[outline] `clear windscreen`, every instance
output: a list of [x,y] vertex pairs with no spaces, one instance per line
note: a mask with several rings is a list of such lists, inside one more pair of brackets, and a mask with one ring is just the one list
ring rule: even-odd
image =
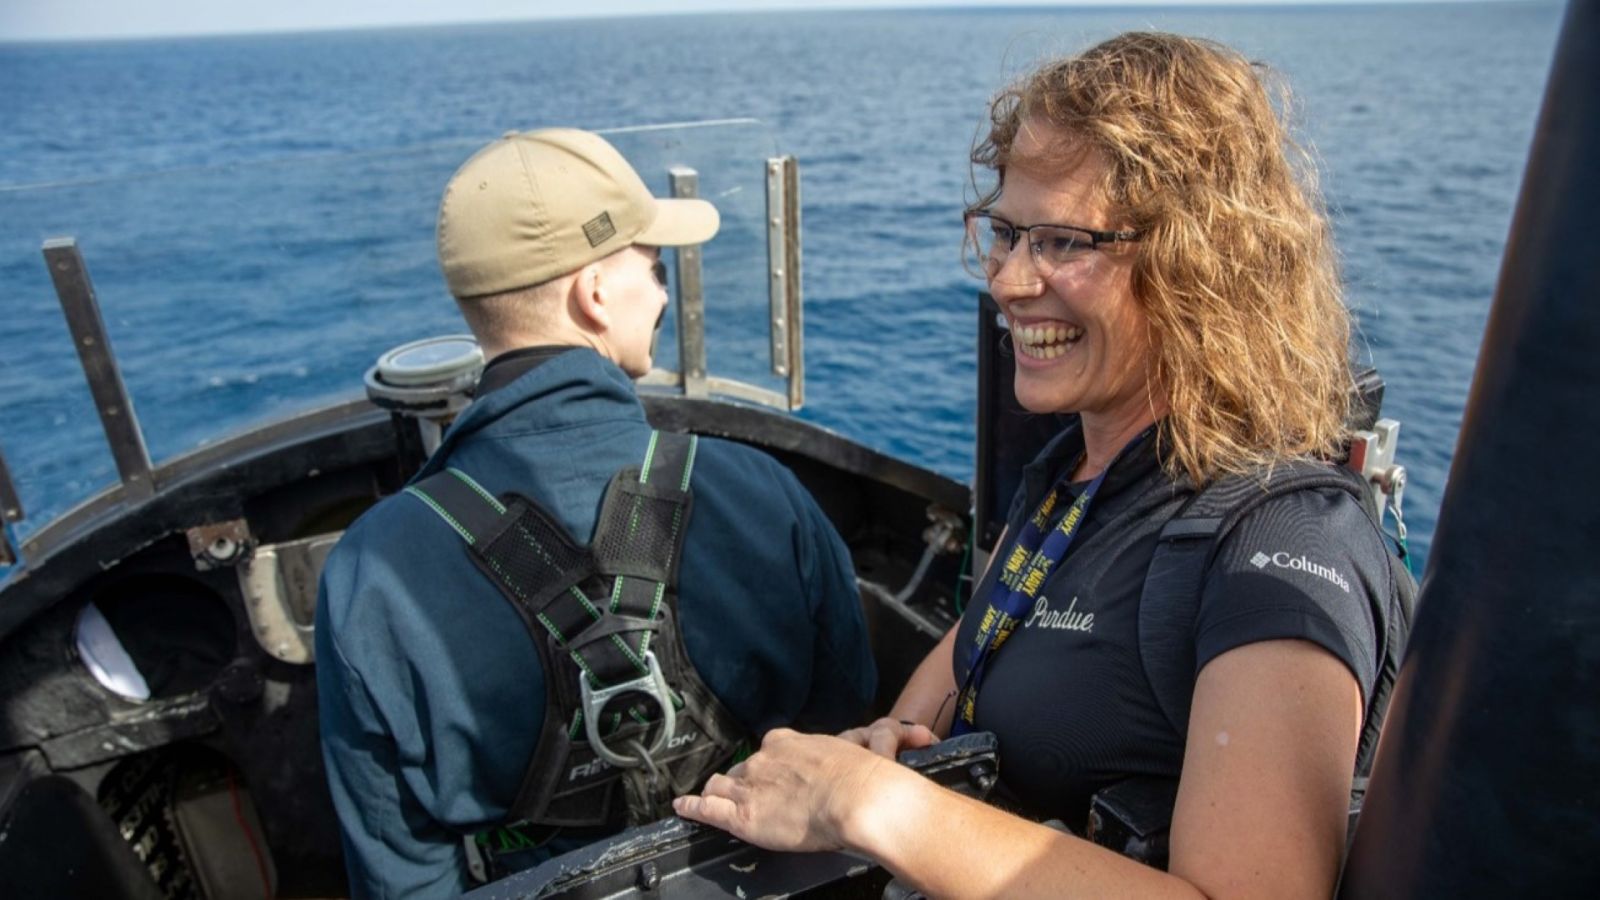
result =
[[[41,252],[45,239],[72,236],[80,248],[152,460],[160,462],[253,425],[361,394],[362,374],[387,349],[421,337],[466,331],[437,267],[433,232],[440,191],[456,168],[493,136],[472,140],[369,153],[243,164],[36,186],[0,187],[0,293],[5,310],[0,349],[0,442],[27,516],[12,531],[21,540],[64,511],[117,481],[116,471]],[[669,169],[688,166],[698,173],[700,196],[718,205],[722,229],[703,250],[708,369],[713,374],[780,391],[782,384],[770,371],[765,162],[777,152],[768,128],[750,119],[604,131],[659,197],[670,195]],[[656,365],[676,370],[675,310],[668,310]]]

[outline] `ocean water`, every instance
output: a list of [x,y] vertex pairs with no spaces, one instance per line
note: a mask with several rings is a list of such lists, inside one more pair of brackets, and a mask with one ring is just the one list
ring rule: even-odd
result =
[[475,147],[508,129],[558,124],[603,128],[749,116],[765,124],[618,134],[658,190],[665,190],[665,165],[689,159],[701,170],[701,192],[724,208],[725,229],[706,250],[713,369],[761,380],[765,296],[762,159],[778,150],[799,157],[803,175],[807,419],[964,481],[972,475],[977,283],[959,265],[960,210],[970,191],[966,157],[994,89],[1036,61],[1136,27],[1216,37],[1285,74],[1295,91],[1298,132],[1318,153],[1359,335],[1356,355],[1376,363],[1388,384],[1384,413],[1403,422],[1401,453],[1411,475],[1405,504],[1413,549],[1426,556],[1560,20],[1559,3],[1226,9],[1010,10],[689,16],[132,42],[0,45],[0,442],[29,516],[13,530],[21,537],[116,478],[38,250],[44,237],[78,236],[153,457],[159,461],[246,425],[359,391],[361,373],[381,351],[409,339],[462,330],[432,260],[432,213],[445,177]]

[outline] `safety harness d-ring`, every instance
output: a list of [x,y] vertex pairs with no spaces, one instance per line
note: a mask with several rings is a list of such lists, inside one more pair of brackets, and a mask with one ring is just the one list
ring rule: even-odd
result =
[[[641,655],[646,667],[646,673],[638,678],[602,688],[593,688],[587,676],[579,678],[581,703],[589,746],[598,756],[614,766],[629,768],[653,763],[653,758],[668,746],[675,735],[676,713],[670,690],[659,663],[653,652],[648,650]],[[602,739],[598,729],[602,710],[610,700],[624,693],[642,693],[654,700],[661,709],[663,716],[657,736],[643,756],[626,756],[616,753]]]

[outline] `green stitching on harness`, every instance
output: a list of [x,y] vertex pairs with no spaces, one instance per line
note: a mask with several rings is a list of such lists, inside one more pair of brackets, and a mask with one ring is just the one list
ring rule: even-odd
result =
[[[567,639],[552,621],[542,611],[535,614],[536,619],[548,630],[562,648],[566,649]],[[485,556],[488,562],[517,595],[521,599],[526,603],[527,599],[526,595],[510,578],[493,558]],[[569,655],[582,672],[588,677],[592,685],[600,684],[591,669],[578,653],[568,650]],[[577,592],[579,597],[585,600],[585,605],[593,615],[598,616],[581,593]]]
[[[687,491],[690,483],[698,445],[698,435],[689,435],[690,441],[680,482],[680,490]],[[648,619],[653,620],[657,619],[664,596],[665,583],[658,581]],[[676,546],[676,537],[681,524],[683,508],[680,504],[675,508],[672,529],[668,544],[669,550]],[[648,651],[652,633],[646,632],[641,636],[638,653],[641,657]],[[639,500],[635,497],[635,511],[633,524],[637,523],[638,505]],[[619,577],[619,591],[613,595],[613,612],[617,605],[617,593],[621,593]],[[673,561],[669,555],[667,566],[669,572]]]
[[649,720],[635,707],[631,707],[628,711],[629,715],[638,723],[642,725],[650,725]]
[[[526,594],[504,570],[493,557],[484,556],[488,563],[501,577],[504,584],[508,585],[517,596],[525,603],[529,602]],[[537,619],[542,623],[564,649],[567,642],[563,634],[543,612],[535,613]],[[598,620],[599,615],[583,595],[575,587],[571,589],[584,603],[586,609]]]
[[592,687],[600,687],[600,682],[594,674],[592,670],[579,654],[573,651],[569,651],[569,656],[589,680]]
[[628,537],[632,538],[637,530],[638,521],[643,498],[636,494],[633,499],[632,511],[631,509]]
[[609,607],[609,612],[616,612],[620,605],[620,595],[622,591],[624,576],[619,575],[615,580],[614,587],[611,595]]
[[414,486],[405,487],[405,492],[417,497],[440,516],[470,545],[475,544],[475,538],[463,526],[432,498]]
[[584,609],[597,621],[602,617],[602,613],[596,608],[585,594],[575,586],[570,586],[569,590],[580,602]]
[[[664,596],[665,582],[657,582],[654,597],[648,617],[652,622],[657,618]],[[648,651],[652,633],[647,631],[642,634],[638,653],[642,656]]]
[[581,726],[583,719],[583,710],[577,710],[574,718],[569,728],[568,736],[570,740],[575,740],[580,732]]
[[680,485],[680,490],[684,492],[688,490],[694,465],[698,442],[698,435],[690,435],[690,444]]
[[[519,534],[529,546],[538,552],[543,560],[553,568],[556,568],[555,563],[548,553],[531,533],[519,522],[517,528]],[[575,586],[569,586],[569,590],[591,616],[598,620],[602,615],[582,591]],[[526,598],[519,590],[519,596]]]
[[639,479],[641,484],[647,483],[649,472],[656,449],[659,436],[659,431],[652,431],[646,454],[640,474]]
[[613,634],[612,639],[616,645],[624,654],[639,670],[641,674],[648,674],[649,669],[640,656],[636,654],[622,639],[620,635]]
[[537,540],[535,536],[519,521],[517,525],[518,532],[530,546],[538,552],[543,560],[554,569],[555,563],[553,559]]
[[547,617],[543,612],[538,612],[536,617],[547,629],[564,649],[566,644],[566,639],[557,627]]
[[446,470],[467,485],[499,513],[504,513],[506,509],[496,498],[474,480],[459,469],[451,467]]

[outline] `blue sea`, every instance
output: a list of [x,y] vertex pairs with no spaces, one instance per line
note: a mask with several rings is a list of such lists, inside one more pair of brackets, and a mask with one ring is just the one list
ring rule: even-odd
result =
[[[763,354],[766,305],[763,159],[784,152],[801,161],[808,419],[962,481],[972,477],[978,284],[959,265],[960,211],[971,190],[966,158],[994,89],[1033,63],[1128,29],[1154,28],[1218,38],[1283,73],[1295,91],[1294,121],[1319,158],[1359,335],[1356,355],[1377,365],[1388,383],[1384,413],[1403,422],[1401,456],[1411,475],[1405,503],[1413,550],[1427,554],[1560,20],[1559,3],[1258,8],[964,10],[678,16],[126,42],[0,44],[0,444],[27,509],[19,538],[116,478],[38,249],[45,237],[78,237],[153,458],[159,461],[259,421],[360,392],[362,373],[382,351],[410,339],[462,330],[432,258],[432,215],[443,180],[474,148],[505,131],[558,124],[610,129],[660,192],[670,164],[700,170],[700,192],[724,209],[725,229],[706,251],[712,370],[775,385]],[[756,119],[691,128],[636,128],[706,119]]]

